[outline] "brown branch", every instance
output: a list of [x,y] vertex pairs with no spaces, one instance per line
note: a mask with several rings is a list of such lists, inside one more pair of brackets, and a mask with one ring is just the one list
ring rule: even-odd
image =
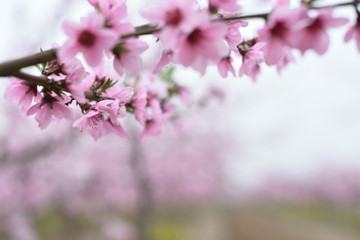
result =
[[227,22],[241,20],[254,19],[258,18],[263,19],[267,19],[269,13],[259,13],[261,14],[244,15],[235,16],[229,17],[225,17],[214,20],[217,21],[223,21]]
[[151,228],[151,224],[153,219],[154,207],[153,190],[151,186],[151,180],[146,170],[146,160],[144,157],[144,150],[140,138],[140,134],[134,129],[132,129],[130,139],[131,148],[130,159],[130,166],[132,171],[134,182],[136,186],[138,201],[138,209],[136,219],[136,223],[138,238],[140,240],[151,240],[151,236],[150,232]]
[[8,76],[12,76],[21,69],[25,67],[33,66],[39,64],[48,62],[57,58],[56,49],[49,49],[51,50],[44,51],[28,56],[6,62],[0,64],[0,77]]
[[146,24],[148,25],[144,25],[136,27],[136,29],[134,33],[126,34],[121,36],[122,39],[124,39],[132,37],[136,37],[144,35],[149,35],[160,31],[161,29],[156,26]]
[[[57,49],[51,49],[46,51],[45,51],[21,58],[6,62],[0,64],[0,77],[13,76],[23,79],[23,73],[20,73],[19,70],[26,67],[33,66],[39,64],[48,62],[57,58]],[[137,37],[145,35],[149,35],[160,31],[161,29],[156,26],[147,24],[148,25],[143,25],[136,28],[135,32],[123,35],[120,37],[123,39],[134,37]],[[267,19],[269,13],[261,13],[259,14],[243,15],[228,17],[224,17],[214,20],[217,21],[223,21],[228,22],[240,20],[252,19],[259,18],[263,19]],[[347,2],[329,5],[323,6],[308,6],[312,9],[316,9],[333,8],[354,5],[360,4],[360,0],[353,0]],[[25,79],[31,81],[36,79],[29,78]]]

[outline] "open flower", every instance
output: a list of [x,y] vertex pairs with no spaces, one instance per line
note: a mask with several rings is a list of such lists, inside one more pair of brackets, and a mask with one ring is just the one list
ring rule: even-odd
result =
[[53,96],[47,93],[44,96],[39,103],[37,103],[28,109],[27,114],[28,116],[36,114],[35,115],[35,119],[38,123],[41,129],[45,129],[50,123],[54,118],[59,119],[65,118],[66,119],[71,120],[72,118],[72,113],[69,107],[68,108],[65,104],[67,101],[64,99],[71,100],[66,98],[66,95],[62,98],[58,96]]
[[155,24],[162,29],[161,32],[156,34],[160,38],[163,43],[166,50],[171,50],[177,47],[179,42],[180,37],[182,33],[191,30],[193,25],[197,22],[197,15],[198,9],[194,0],[167,0],[163,6],[161,6],[143,11],[141,14],[153,24]]
[[60,58],[64,62],[68,59],[74,57],[78,52],[82,53],[86,61],[90,66],[94,67],[100,64],[105,49],[109,49],[114,46],[118,36],[116,32],[108,28],[104,28],[104,21],[103,17],[96,13],[94,13],[80,19],[82,20],[80,25],[67,22],[64,22],[63,27],[65,32],[69,37],[68,41],[60,48],[59,53]]
[[289,47],[293,46],[298,34],[294,32],[293,27],[303,19],[307,18],[307,10],[303,8],[295,9],[291,9],[284,5],[275,8],[271,14],[269,19],[265,27],[258,31],[259,36],[258,40],[261,42],[266,42],[267,44],[264,49],[265,59],[266,63],[270,65],[275,65],[284,58],[284,55],[289,51]]
[[239,12],[238,11],[242,8],[238,5],[237,0],[209,0],[209,6],[211,10],[211,8],[218,9],[222,12],[229,13]]
[[218,70],[218,71],[223,78],[226,78],[228,76],[228,72],[232,73],[234,77],[235,75],[235,70],[233,66],[232,65],[233,59],[229,56],[224,58],[219,62],[217,66]]
[[190,66],[204,75],[206,69],[209,64],[216,64],[224,57],[228,54],[229,50],[225,43],[225,37],[227,32],[227,28],[226,24],[220,23],[215,23],[201,17],[195,26],[194,26],[192,30],[182,35],[179,41],[179,44],[175,50],[173,54],[173,59],[175,63],[179,63],[187,67]]
[[117,72],[122,75],[126,72],[130,74],[136,75],[141,69],[143,64],[140,55],[142,53],[148,48],[148,45],[144,42],[138,39],[128,39],[120,43],[115,46],[112,51],[114,55],[114,67]]
[[237,21],[228,24],[228,30],[226,36],[226,40],[232,51],[237,52],[237,45],[241,43],[242,39],[241,32],[240,34],[239,28],[248,26],[248,23],[243,21]]
[[254,81],[256,81],[257,76],[260,72],[260,63],[264,62],[264,54],[263,50],[266,44],[262,42],[260,42],[256,43],[247,49],[242,49],[243,62],[241,67],[239,71],[239,76],[247,75],[248,76]]
[[346,24],[348,20],[344,18],[337,18],[332,16],[332,9],[326,9],[318,11],[318,16],[313,18],[309,17],[305,20],[301,22],[296,26],[294,28],[296,32],[296,36],[294,46],[298,49],[303,53],[308,50],[312,49],[320,55],[324,54],[328,48],[330,39],[327,32],[329,28],[337,27]]
[[81,118],[74,122],[73,127],[79,128],[81,132],[86,130],[92,135],[95,140],[102,136],[109,133],[114,133],[119,136],[126,138],[127,136],[120,123],[119,118],[125,117],[126,111],[125,104],[132,98],[133,92],[133,88],[125,88],[120,90],[111,87],[105,95],[112,99],[107,100],[103,100],[96,103],[89,108],[85,114]]
[[174,28],[181,28],[186,27],[187,23],[189,23],[189,18],[192,14],[192,12],[196,6],[193,0],[169,0],[162,6],[161,6],[143,11],[142,15],[153,23],[157,24],[159,27]]
[[38,92],[36,84],[32,84],[16,78],[10,77],[9,80],[10,80],[10,84],[7,88],[5,92],[4,97],[8,100],[13,100],[17,102],[20,106],[22,111],[27,111],[34,100],[39,100],[41,96]]
[[114,125],[110,118],[109,112],[113,111],[109,105],[115,101],[109,100],[105,100],[97,103],[91,107],[86,114],[79,119],[74,122],[73,127],[79,128],[81,132],[85,131],[85,130],[89,132],[95,140],[106,134],[110,133],[114,133],[119,136],[126,138],[127,136],[125,132],[120,124],[116,124]]
[[125,0],[98,0],[95,6],[96,6],[97,9],[105,19],[105,26],[114,30],[120,35],[132,32],[136,29],[130,24],[121,21],[126,17],[127,13],[127,8],[125,2]]

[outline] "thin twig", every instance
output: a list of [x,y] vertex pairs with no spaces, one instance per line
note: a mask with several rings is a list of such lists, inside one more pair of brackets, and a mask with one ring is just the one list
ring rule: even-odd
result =
[[37,85],[45,87],[50,88],[50,83],[48,78],[44,76],[37,76],[23,72],[24,71],[18,71],[13,73],[12,72],[12,77],[13,76],[20,79],[24,80],[31,83],[37,84]]

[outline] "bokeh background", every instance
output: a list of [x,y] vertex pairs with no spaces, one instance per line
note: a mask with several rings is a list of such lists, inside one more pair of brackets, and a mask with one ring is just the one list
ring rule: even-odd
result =
[[[330,31],[331,43],[328,53],[320,57],[310,51],[279,73],[274,69],[264,67],[256,83],[247,77],[222,79],[214,69],[209,69],[204,77],[188,69],[177,67],[174,72],[176,80],[189,87],[196,101],[205,106],[186,109],[180,125],[166,127],[161,135],[146,139],[142,144],[109,136],[95,142],[85,134],[80,134],[67,122],[58,122],[44,132],[38,129],[33,119],[22,116],[15,106],[1,98],[0,119],[0,239],[13,240],[61,239],[160,240],[204,239],[255,240],[261,239],[288,240],[351,240],[360,239],[360,212],[359,208],[360,190],[360,82],[359,53],[354,43],[345,44],[343,40],[347,27]],[[53,42],[62,43],[65,39],[60,26],[64,18],[75,21],[91,10],[86,1],[56,0],[0,0],[0,62],[51,47]],[[158,1],[133,1],[128,1],[128,19],[136,26],[147,22],[139,16],[139,9],[151,6]],[[269,11],[271,1],[243,0],[244,9],[251,13]],[[156,49],[144,54],[145,67],[151,69],[154,57],[160,54]],[[243,34],[250,38],[262,22],[254,21]],[[125,123],[129,133],[136,135],[138,128],[130,120]],[[343,8],[335,14],[354,17],[352,9]],[[7,80],[2,78],[0,92],[2,96],[7,84]],[[327,4],[341,1],[320,0]],[[225,98],[220,97],[214,93],[224,93]]]

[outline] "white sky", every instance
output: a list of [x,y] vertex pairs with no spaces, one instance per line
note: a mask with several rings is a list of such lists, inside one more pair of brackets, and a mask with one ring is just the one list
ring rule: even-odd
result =
[[[353,42],[349,44],[342,42],[346,27],[331,32],[332,39],[330,49],[325,56],[319,57],[312,53],[308,53],[282,72],[281,77],[272,69],[266,67],[256,83],[251,82],[248,78],[228,79],[215,79],[220,85],[229,86],[229,97],[226,105],[220,106],[226,110],[220,111],[215,124],[220,125],[235,137],[238,149],[231,156],[232,162],[229,171],[237,183],[254,184],[270,173],[284,174],[290,176],[303,176],[325,166],[360,167],[360,60],[360,55]],[[41,46],[46,47],[61,35],[58,20],[51,17],[53,8],[59,9],[60,0],[0,0],[0,27],[1,31],[0,46],[0,61],[34,52]],[[73,9],[78,9],[85,0],[76,2],[69,0],[68,4],[74,5]],[[136,1],[132,0],[128,11],[133,13],[138,6]],[[76,10],[64,14],[71,19],[77,19]],[[212,80],[218,76],[215,71],[209,71],[206,77]],[[133,14],[128,15],[137,23],[143,23]],[[55,28],[51,29],[44,29],[50,25],[48,21],[53,21]],[[197,75],[186,70],[186,78]],[[81,7],[80,12],[86,12],[89,8]],[[353,11],[343,11],[348,17]],[[151,1],[139,1],[148,5]]]

